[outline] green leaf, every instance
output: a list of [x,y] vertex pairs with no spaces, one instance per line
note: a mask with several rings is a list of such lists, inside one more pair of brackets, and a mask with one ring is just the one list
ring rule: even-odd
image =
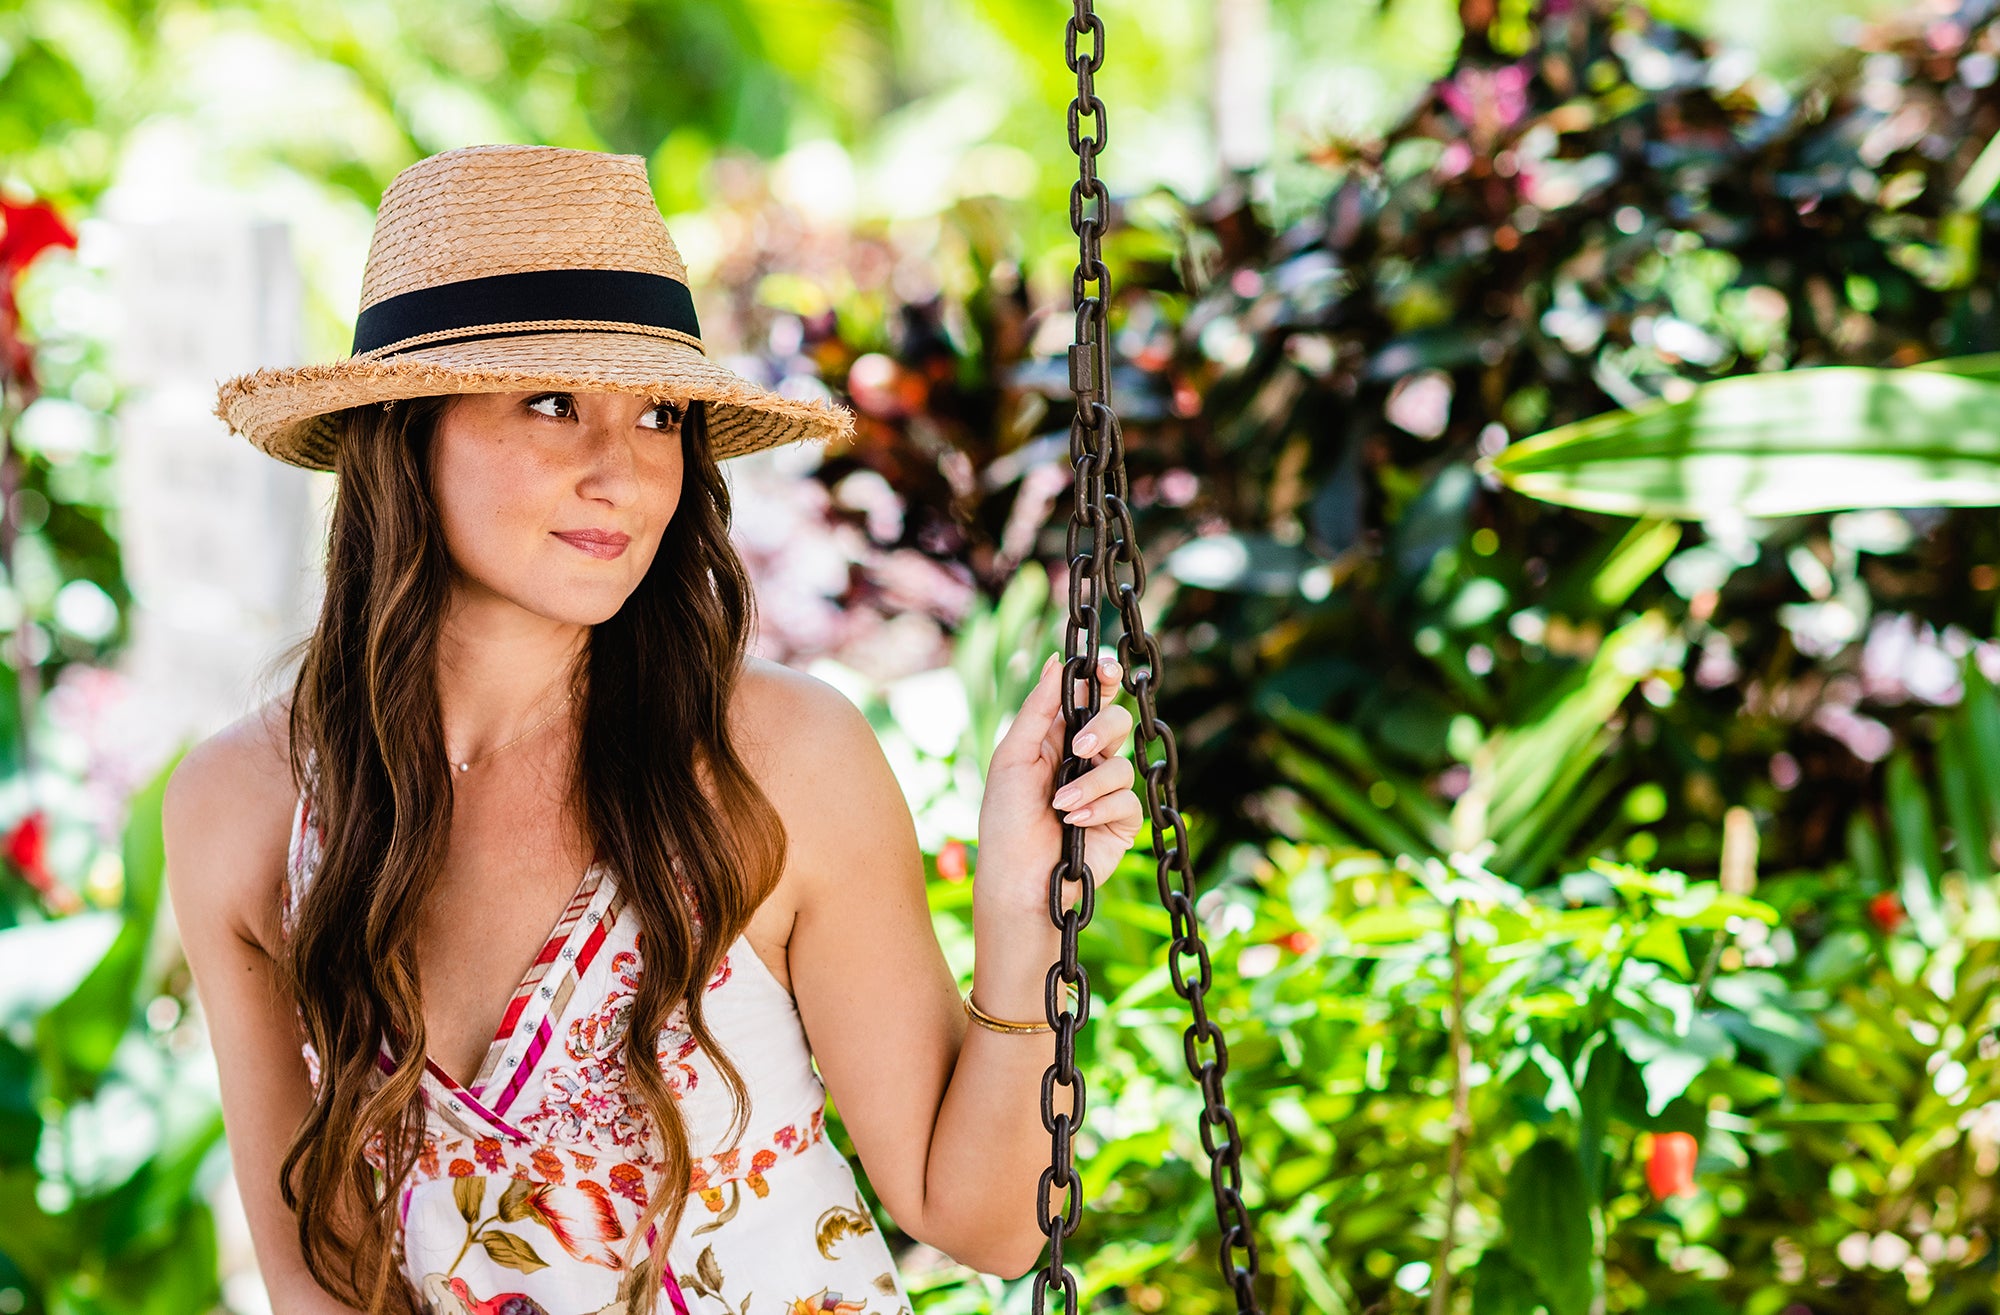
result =
[[[1967,718],[1961,714],[1948,719],[1937,742],[1937,765],[1940,791],[1953,836],[1952,857],[1959,869],[1975,882],[1986,883],[1993,875],[1988,849],[1989,833],[1984,821],[1973,776],[1971,731]],[[1976,696],[1968,689],[1968,699]]]
[[1895,752],[1888,764],[1885,781],[1886,805],[1895,849],[1897,889],[1915,930],[1926,945],[1941,945],[1948,933],[1936,893],[1943,868],[1929,796],[1919,780],[1907,746]]
[[1652,670],[1655,651],[1668,635],[1665,616],[1655,611],[1640,615],[1607,636],[1587,667],[1575,675],[1547,707],[1517,728],[1494,736],[1472,766],[1472,785],[1454,806],[1454,832],[1461,845],[1472,835],[1506,838],[1516,825],[1528,825],[1529,835],[1537,834],[1529,819],[1544,817],[1579,787],[1617,739],[1604,728],[1637,682]]
[[524,1273],[531,1273],[547,1266],[527,1241],[513,1235],[494,1230],[488,1230],[476,1239],[494,1262]]
[[48,1072],[51,1094],[64,1101],[92,1092],[140,1008],[138,997],[148,947],[154,930],[164,870],[164,845],[160,814],[167,780],[179,757],[177,753],[132,800],[123,839],[125,882],[121,926],[111,946],[72,992],[43,1015],[37,1025],[38,1045]]
[[1969,761],[1982,806],[1985,830],[1982,840],[2000,830],[2000,694],[1978,665],[1976,658],[1969,653],[1962,664],[1965,693],[1960,712],[1971,747]]
[[1671,923],[1656,920],[1649,923],[1646,930],[1633,946],[1633,953],[1639,957],[1651,959],[1676,969],[1685,977],[1692,977],[1693,969],[1678,927]]
[[1986,506],[2000,504],[2000,384],[1946,372],[1834,366],[1723,378],[1700,386],[1686,400],[1597,416],[1533,436],[1482,462],[1482,468],[1522,494],[1559,505],[1621,515],[1702,519],[1721,514],[1766,517],[1873,507]]
[[1597,1265],[1589,1200],[1579,1160],[1568,1145],[1554,1138],[1542,1138],[1522,1153],[1509,1173],[1501,1211],[1508,1235],[1507,1249],[1515,1264],[1531,1278],[1554,1315],[1583,1315],[1590,1310],[1597,1286]]
[[1641,1079],[1647,1093],[1647,1113],[1655,1118],[1716,1060],[1733,1056],[1735,1047],[1725,1032],[1711,1020],[1697,1015],[1686,1037],[1661,1037],[1629,1019],[1613,1019],[1612,1028],[1625,1054],[1640,1068]]
[[1591,579],[1590,590],[1593,599],[1601,608],[1612,609],[1621,606],[1643,583],[1657,572],[1680,545],[1684,532],[1682,524],[1671,520],[1648,520],[1635,523]]
[[482,1212],[485,1181],[481,1176],[469,1175],[453,1179],[452,1191],[458,1210],[469,1225],[477,1222]]
[[0,1025],[34,1021],[40,1014],[75,991],[93,966],[102,960],[119,934],[124,919],[109,911],[79,913],[48,921],[21,925],[0,930]]
[[1494,1247],[1484,1253],[1472,1272],[1473,1315],[1534,1315],[1544,1301],[1533,1279],[1515,1264],[1505,1247]]

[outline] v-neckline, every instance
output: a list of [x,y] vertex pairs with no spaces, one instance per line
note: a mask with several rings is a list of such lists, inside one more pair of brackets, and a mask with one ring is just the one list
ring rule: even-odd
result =
[[[571,949],[580,928],[594,925],[594,921],[585,917],[603,885],[601,860],[594,858],[582,874],[569,900],[563,905],[537,953],[511,991],[495,1031],[469,1084],[461,1083],[426,1051],[424,1066],[450,1094],[476,1101],[484,1094],[515,1038],[523,1032],[522,1021],[532,1013],[538,991],[554,964],[563,961],[564,952]],[[538,995],[543,1000],[553,999],[554,987],[543,987]]]

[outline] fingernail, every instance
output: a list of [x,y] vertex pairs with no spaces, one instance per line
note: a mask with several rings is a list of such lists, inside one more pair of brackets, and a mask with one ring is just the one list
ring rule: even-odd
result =
[[1073,741],[1073,749],[1080,754],[1086,754],[1092,752],[1097,745],[1097,740],[1094,734],[1086,732],[1078,735]]
[[1041,674],[1046,675],[1052,666],[1057,662],[1060,655],[1059,653],[1051,653],[1047,658],[1041,671]]
[[1065,820],[1073,824],[1080,823],[1088,820],[1092,811],[1088,808],[1084,808],[1068,814]]
[[1055,794],[1052,800],[1052,805],[1059,808],[1066,808],[1078,801],[1080,792],[1073,788],[1067,787]]

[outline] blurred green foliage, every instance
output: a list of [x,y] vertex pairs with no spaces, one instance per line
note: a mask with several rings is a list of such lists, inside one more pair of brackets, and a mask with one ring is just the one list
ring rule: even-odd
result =
[[[1397,1],[1275,8],[1281,33],[1328,66],[1376,73],[1373,98],[1325,98],[1291,46],[1283,103],[1323,114],[1267,176],[1177,191],[1135,167],[1112,230],[1114,378],[1180,763],[1244,1157],[1272,1313],[1429,1310],[1466,1314],[1993,1312],[2000,1133],[1995,867],[2000,865],[2000,542],[1989,515],[1924,508],[1760,518],[1714,505],[1632,520],[1518,498],[1481,465],[1525,436],[1624,407],[1680,406],[1713,381],[1814,366],[1897,368],[2000,350],[1992,281],[2000,32],[1985,1],[1934,5],[1842,30],[1833,6]],[[955,735],[925,743],[906,688],[868,706],[920,809],[939,935],[956,968],[970,974],[968,811],[992,736],[1057,633],[1067,472],[1065,249],[1058,6],[811,5],[787,28],[774,5],[576,12],[521,8],[25,6],[12,14],[14,136],[43,190],[93,196],[162,63],[223,33],[336,113],[298,124],[237,122],[246,156],[275,155],[364,203],[409,158],[473,137],[512,135],[646,153],[665,206],[740,220],[741,247],[708,229],[716,288],[751,365],[845,395],[862,415],[859,440],[820,466],[825,538],[869,549],[836,601],[850,616],[905,614],[953,590]],[[1093,1085],[1079,1151],[1089,1201],[1071,1251],[1086,1293],[1109,1308],[1220,1312],[1212,1203],[1146,838],[1106,886],[1084,945],[1096,1003],[1078,1047]],[[207,1133],[196,1123],[135,1160],[85,1173],[9,1150],[8,1173],[61,1261],[20,1277],[32,1309],[120,1309],[104,1276],[205,1220],[183,1170]],[[62,920],[106,935],[94,1023],[52,1048],[31,1031],[0,1090],[9,1145],[64,1146],[156,1023],[133,1023],[129,925]],[[1163,91],[1199,52],[1199,30],[1112,12],[1109,163],[1173,141]],[[855,188],[892,217],[847,215],[853,241],[805,274],[797,206],[828,194],[735,168],[731,149],[793,150],[819,133],[839,142]],[[1031,1279],[1002,1284],[896,1239],[924,1311],[1025,1310]],[[645,53],[666,40],[716,52],[712,80],[671,86]],[[915,215],[934,287],[854,274],[907,253]],[[1777,14],[1791,78],[1731,41]],[[105,1223],[130,1188],[163,1211],[122,1232]],[[1685,1179],[1667,1157],[1679,1133],[1699,1147]],[[979,62],[1031,75],[962,87]],[[197,1283],[146,1308],[201,1309]]]
[[[1633,502],[1692,522],[1586,515],[1511,496],[1482,468],[1521,437],[1620,407],[1676,406],[1714,380],[1810,366],[1906,367],[1995,349],[1988,144],[2000,129],[1999,36],[1986,5],[1942,6],[1851,34],[1852,51],[1797,86],[1632,4],[1549,4],[1464,42],[1455,69],[1385,138],[1325,144],[1325,207],[1282,227],[1241,192],[1193,205],[1163,192],[1126,196],[1115,240],[1115,388],[1167,667],[1163,687],[1204,872],[1233,1063],[1276,1310],[1425,1310],[1443,1261],[1457,1312],[1993,1310],[1994,1121],[1994,826],[1980,782],[1991,775],[2000,554],[1989,515],[1929,508],[1934,485],[1885,494],[1883,468],[1830,465],[1815,515],[1772,515],[1723,496],[1696,507]],[[895,363],[850,386],[865,432],[822,471],[830,487],[872,469],[902,494],[899,547],[926,552],[999,596],[1024,552],[1059,564],[1065,464],[1066,380],[1026,296],[1000,278],[970,298],[907,311]],[[1168,1046],[1134,1122],[1107,1115],[1080,1145],[1120,1166],[1084,1217],[1091,1281],[1142,1309],[1223,1310],[1193,1097]],[[1139,955],[1145,898],[1101,912],[1092,974],[1113,1001],[1166,952],[1160,916]],[[1834,438],[1853,410],[1803,370],[1777,418],[1808,438]],[[1655,1199],[1643,1170],[1661,1133],[1699,1136],[1694,1195]],[[1174,1262],[1119,1275],[1142,1219],[1176,1224]],[[900,456],[917,434],[944,432],[966,474],[944,481]],[[1468,1062],[1452,1061],[1451,943],[1464,960]],[[1464,1072],[1471,1132],[1452,1200],[1453,1085]],[[1584,949],[1555,923],[1492,921],[1523,906],[1599,927]],[[1759,904],[1718,925],[1695,916],[1727,883]],[[816,323],[821,359],[848,363],[837,309]],[[1095,1055],[1130,1088],[1137,1046]],[[1289,1011],[1266,992],[1291,973],[1307,979]],[[1907,375],[1910,398],[1957,382]],[[1331,895],[1291,879],[1317,866]]]

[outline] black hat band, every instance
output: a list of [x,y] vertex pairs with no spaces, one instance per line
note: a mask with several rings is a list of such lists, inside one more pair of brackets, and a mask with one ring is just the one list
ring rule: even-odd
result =
[[699,327],[688,285],[664,275],[627,270],[547,268],[461,280],[399,294],[366,307],[357,318],[351,354],[388,354],[395,350],[566,329],[629,332],[684,339],[700,350]]

